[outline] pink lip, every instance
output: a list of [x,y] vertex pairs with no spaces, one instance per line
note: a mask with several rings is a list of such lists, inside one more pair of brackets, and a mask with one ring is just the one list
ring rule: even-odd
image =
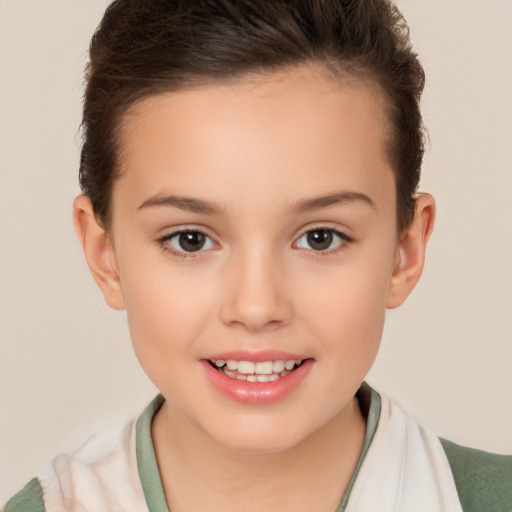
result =
[[208,357],[207,359],[213,362],[220,360],[225,360],[248,361],[255,362],[274,361],[281,360],[285,361],[292,360],[300,360],[307,359],[309,356],[298,354],[293,354],[286,352],[275,350],[249,351],[239,350],[237,351],[225,352]]
[[[274,381],[261,383],[244,381],[228,377],[221,372],[212,367],[208,360],[201,360],[200,363],[206,375],[210,382],[216,389],[229,398],[244,404],[257,405],[269,404],[283,399],[290,394],[301,384],[308,374],[314,362],[312,359],[307,359],[296,369],[287,375]],[[241,356],[237,351],[237,357],[226,357],[229,359],[254,361],[304,359],[299,356],[298,357],[287,354],[286,357],[268,357],[268,352],[264,359],[247,358],[247,354]],[[225,357],[219,357],[216,359],[225,359]]]

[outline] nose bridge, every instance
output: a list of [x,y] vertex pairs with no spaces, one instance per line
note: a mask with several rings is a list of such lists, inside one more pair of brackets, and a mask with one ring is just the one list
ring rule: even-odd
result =
[[227,285],[221,313],[224,323],[242,326],[252,332],[274,328],[288,322],[292,311],[291,304],[286,292],[285,274],[282,262],[271,248],[251,243],[251,246],[238,249],[234,251],[226,265],[229,277],[226,281]]

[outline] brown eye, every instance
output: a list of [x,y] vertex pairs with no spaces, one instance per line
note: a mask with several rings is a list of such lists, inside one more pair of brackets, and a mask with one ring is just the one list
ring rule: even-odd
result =
[[186,253],[190,253],[197,252],[203,249],[211,249],[214,245],[214,243],[209,236],[199,231],[181,231],[173,233],[173,234],[162,239],[161,243],[165,244],[177,252]]
[[319,252],[337,248],[343,244],[351,241],[349,237],[343,233],[333,229],[321,228],[307,231],[297,241],[296,246],[300,248],[310,249]]
[[315,230],[307,233],[307,241],[310,247],[315,250],[325,250],[329,248],[333,240],[333,233],[329,231],[325,230]]
[[201,233],[197,232],[187,232],[179,234],[178,239],[179,244],[182,249],[188,252],[194,252],[199,250],[204,247],[206,237]]

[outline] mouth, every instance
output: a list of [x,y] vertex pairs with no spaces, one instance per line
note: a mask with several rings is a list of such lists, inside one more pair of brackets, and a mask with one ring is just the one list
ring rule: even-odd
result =
[[245,360],[223,359],[217,359],[216,361],[207,361],[214,369],[232,379],[243,381],[264,383],[277,381],[289,375],[302,366],[307,359],[271,360],[254,362]]
[[282,351],[269,349],[256,352],[244,351],[235,351],[212,355],[200,361],[202,367],[208,380],[214,388],[228,398],[241,403],[251,405],[264,405],[283,400],[302,386],[314,365],[314,359],[305,355],[287,353]]

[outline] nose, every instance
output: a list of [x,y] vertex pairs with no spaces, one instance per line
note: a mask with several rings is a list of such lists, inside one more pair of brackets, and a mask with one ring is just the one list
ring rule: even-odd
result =
[[289,323],[293,313],[292,303],[287,292],[287,281],[283,266],[270,254],[261,252],[234,259],[229,262],[225,282],[224,298],[221,307],[221,319],[227,325],[243,328],[251,333],[262,332],[276,329]]

